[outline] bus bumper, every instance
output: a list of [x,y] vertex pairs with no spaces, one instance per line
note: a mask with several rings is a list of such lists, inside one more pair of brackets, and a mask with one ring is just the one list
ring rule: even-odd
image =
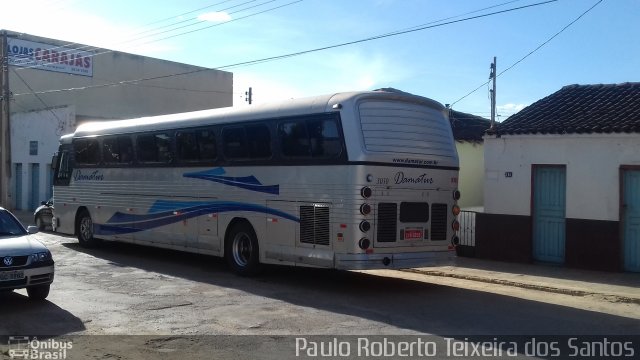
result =
[[429,252],[402,253],[396,254],[391,253],[387,254],[346,254],[336,255],[335,260],[335,266],[337,269],[350,270],[382,269],[399,269],[438,266],[450,266],[455,265],[455,260],[456,256],[455,251],[442,251],[434,252]]

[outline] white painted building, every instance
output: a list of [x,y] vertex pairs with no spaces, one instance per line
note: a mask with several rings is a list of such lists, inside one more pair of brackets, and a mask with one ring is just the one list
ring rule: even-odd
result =
[[[60,135],[74,131],[77,125],[86,121],[122,119],[233,106],[233,77],[232,73],[77,44],[70,45],[68,41],[51,39],[7,31],[0,31],[0,36],[6,37],[9,66],[10,111],[11,175],[8,186],[0,191],[7,191],[8,204],[2,205],[14,209],[30,209],[50,195],[48,169]],[[35,144],[38,155],[32,155]]]
[[12,114],[10,127],[12,163],[13,163],[9,193],[10,199],[17,209],[32,209],[52,196],[52,173],[51,164],[52,156],[57,150],[59,142],[51,140],[62,134],[72,132],[75,128],[75,110],[73,106],[68,106],[44,110],[18,113]]
[[484,137],[485,157],[484,213],[478,215],[476,222],[476,256],[501,260],[546,262],[591,269],[640,272],[640,82],[608,85],[571,85],[527,107],[498,126],[497,133]]

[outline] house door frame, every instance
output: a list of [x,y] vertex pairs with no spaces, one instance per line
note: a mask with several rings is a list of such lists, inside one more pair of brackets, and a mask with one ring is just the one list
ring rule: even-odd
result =
[[[542,164],[533,164],[531,175],[531,200],[532,234],[532,258],[536,261],[561,264],[565,263],[566,247],[566,165]],[[554,179],[542,177],[544,171],[560,171],[560,179]],[[543,200],[547,202],[550,207],[538,207]],[[549,196],[556,196],[556,198],[549,198]]]
[[[633,272],[640,272],[640,189],[636,193],[630,194],[626,191],[627,187],[627,175],[637,172],[640,177],[640,166],[626,166],[624,165],[620,167],[620,201],[619,199],[620,208],[619,212],[620,224],[621,262],[623,270]],[[629,237],[631,230],[631,226],[636,227],[632,242],[630,242]],[[628,201],[632,200],[634,204],[632,208],[634,213],[630,214],[630,207]],[[631,225],[629,216],[633,216],[634,220]],[[628,198],[628,196],[634,197],[634,199]],[[635,255],[635,259],[630,258]]]

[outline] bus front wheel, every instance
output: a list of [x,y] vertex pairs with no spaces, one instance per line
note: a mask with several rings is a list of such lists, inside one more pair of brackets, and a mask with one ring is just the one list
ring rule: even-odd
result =
[[94,238],[93,231],[93,223],[90,215],[87,210],[84,210],[79,213],[77,222],[76,227],[77,227],[76,231],[79,244],[83,247],[88,248],[92,248],[97,246],[99,242]]
[[232,270],[242,276],[250,276],[255,275],[260,272],[261,268],[259,260],[259,252],[258,241],[254,230],[249,224],[243,223],[237,223],[231,230],[225,242],[225,256],[228,263]]

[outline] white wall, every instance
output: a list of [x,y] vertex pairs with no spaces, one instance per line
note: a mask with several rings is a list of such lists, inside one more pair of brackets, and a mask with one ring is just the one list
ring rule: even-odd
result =
[[[91,58],[93,73],[91,77],[45,70],[42,66],[29,68],[13,66],[8,79],[13,96],[12,111],[40,110],[49,107],[75,105],[77,122],[85,120],[118,119],[192,111],[233,106],[233,73],[224,71],[205,69],[200,67],[120,52],[115,52],[76,44],[72,47],[68,45],[68,41],[43,38],[24,34],[10,34],[15,38],[49,45],[91,49],[91,54],[101,54]],[[162,77],[158,79],[120,85],[97,87],[93,86],[154,77]],[[198,71],[187,75],[163,77],[162,76]],[[60,89],[77,89],[72,91],[51,91]],[[32,91],[40,92],[37,98]],[[59,52],[65,49],[57,48]]]
[[[49,110],[13,113],[10,120],[11,152],[11,182],[9,190],[9,197],[12,209],[29,209],[29,202],[31,195],[32,164],[39,163],[39,182],[38,197],[33,201],[37,204],[46,199],[50,193],[49,182],[52,155],[58,150],[59,139],[62,134],[72,132],[75,127],[75,108],[71,106],[54,108]],[[16,180],[19,176],[15,172],[16,164],[22,164],[22,182],[21,203],[17,205]],[[30,155],[30,141],[38,141],[37,155]]]
[[[531,207],[531,174],[532,164],[541,164],[566,165],[567,194],[566,199],[566,218],[619,221],[619,171],[620,165],[640,165],[640,134],[606,134],[584,135],[571,134],[567,135],[504,135],[499,138],[484,136],[485,172],[484,199],[485,212],[496,214],[530,215]],[[512,172],[512,177],[505,177],[506,172]]]
[[464,209],[483,207],[484,175],[484,156],[482,143],[462,142],[456,141],[456,146],[460,163],[459,184],[459,189],[462,195],[458,204]]

